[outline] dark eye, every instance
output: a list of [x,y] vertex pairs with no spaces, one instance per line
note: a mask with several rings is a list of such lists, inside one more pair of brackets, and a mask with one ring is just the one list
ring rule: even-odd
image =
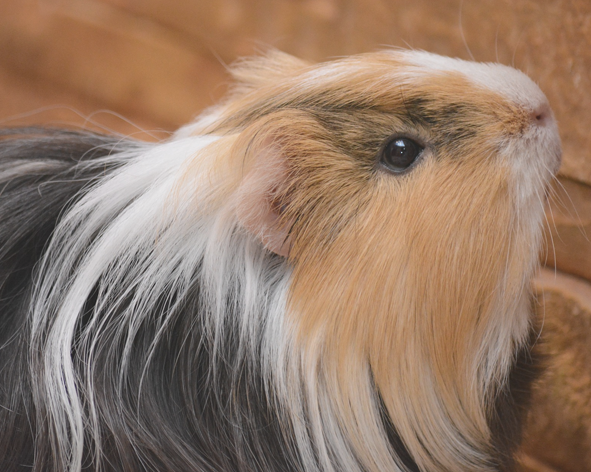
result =
[[391,171],[395,173],[402,173],[411,167],[423,150],[424,148],[412,139],[404,137],[394,137],[388,141],[381,151],[380,162]]

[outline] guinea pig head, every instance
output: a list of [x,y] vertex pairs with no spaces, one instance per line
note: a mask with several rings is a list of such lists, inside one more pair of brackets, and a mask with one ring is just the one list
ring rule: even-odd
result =
[[[286,313],[291,346],[281,382],[299,389],[303,376],[309,435],[320,436],[326,423],[336,425],[350,452],[372,471],[401,464],[382,434],[391,425],[420,470],[456,470],[461,463],[469,470],[493,470],[490,456],[495,399],[506,380],[517,350],[526,342],[530,328],[530,279],[537,265],[547,185],[559,167],[561,151],[556,124],[544,94],[527,76],[509,67],[444,58],[424,52],[384,51],[313,65],[277,53],[243,64],[235,72],[240,84],[226,106],[222,107],[214,132],[234,136],[232,155],[243,165],[244,176],[236,192],[236,213],[240,225],[293,268]],[[285,399],[286,407],[297,409],[295,397]]]

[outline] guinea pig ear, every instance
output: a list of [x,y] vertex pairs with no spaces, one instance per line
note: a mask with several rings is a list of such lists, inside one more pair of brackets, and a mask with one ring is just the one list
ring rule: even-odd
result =
[[286,220],[282,213],[285,203],[280,200],[287,183],[288,171],[283,154],[277,145],[267,145],[256,156],[254,165],[242,181],[236,195],[237,199],[236,212],[239,223],[244,229],[260,240],[267,249],[283,257],[288,257],[292,239],[290,232],[293,222]]

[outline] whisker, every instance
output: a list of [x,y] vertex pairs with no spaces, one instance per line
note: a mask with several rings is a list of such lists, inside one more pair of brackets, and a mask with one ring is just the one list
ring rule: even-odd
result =
[[552,189],[557,200],[561,207],[567,212],[568,216],[576,221],[578,228],[581,233],[587,241],[591,242],[588,236],[581,218],[578,212],[577,208],[570,195],[558,177],[552,175],[554,181],[559,187],[561,191],[568,199],[569,206],[564,201],[560,196],[557,189]]
[[459,8],[459,26],[461,38],[464,45],[472,61],[475,61],[474,55],[473,55],[471,50],[470,49],[466,39],[464,33],[462,18],[462,12],[464,1],[465,0],[461,0]]

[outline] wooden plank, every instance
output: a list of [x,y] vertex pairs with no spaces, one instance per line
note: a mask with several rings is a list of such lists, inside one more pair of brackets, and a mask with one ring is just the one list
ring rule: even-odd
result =
[[526,454],[522,454],[519,458],[519,463],[518,472],[562,472]]
[[184,42],[192,47],[205,53],[213,53],[227,61],[231,61],[240,56],[253,54],[255,43],[248,44],[248,39],[256,36],[254,27],[253,6],[255,2],[248,0],[239,1],[233,0],[219,0],[214,2],[202,1],[179,1],[173,2],[157,0],[101,0],[105,3],[122,10],[134,16],[146,19],[176,33]]
[[555,184],[551,193],[546,219],[545,247],[541,257],[548,267],[555,267],[564,272],[579,276],[591,281],[591,187],[566,178],[561,178]]
[[591,284],[582,279],[546,269],[541,271],[534,284],[538,295],[537,314],[542,331],[535,349],[541,354],[545,369],[535,386],[524,437],[523,452],[543,464],[554,467],[562,472],[591,471]]
[[139,116],[124,116],[105,110],[105,105],[42,80],[10,71],[0,68],[0,127],[10,127],[36,125],[76,128],[83,128],[105,133],[132,136],[139,139],[152,141],[165,138],[171,130],[163,130],[160,125]]
[[215,101],[223,92],[227,77],[221,64],[213,58],[203,56],[187,48],[164,30],[123,14],[99,2],[81,0],[66,7],[39,8],[37,4],[24,1],[19,8],[12,7],[12,11],[4,15],[0,7],[0,62],[27,73],[59,84],[104,103],[118,111],[142,116],[170,127],[175,127],[188,121],[198,112]]

